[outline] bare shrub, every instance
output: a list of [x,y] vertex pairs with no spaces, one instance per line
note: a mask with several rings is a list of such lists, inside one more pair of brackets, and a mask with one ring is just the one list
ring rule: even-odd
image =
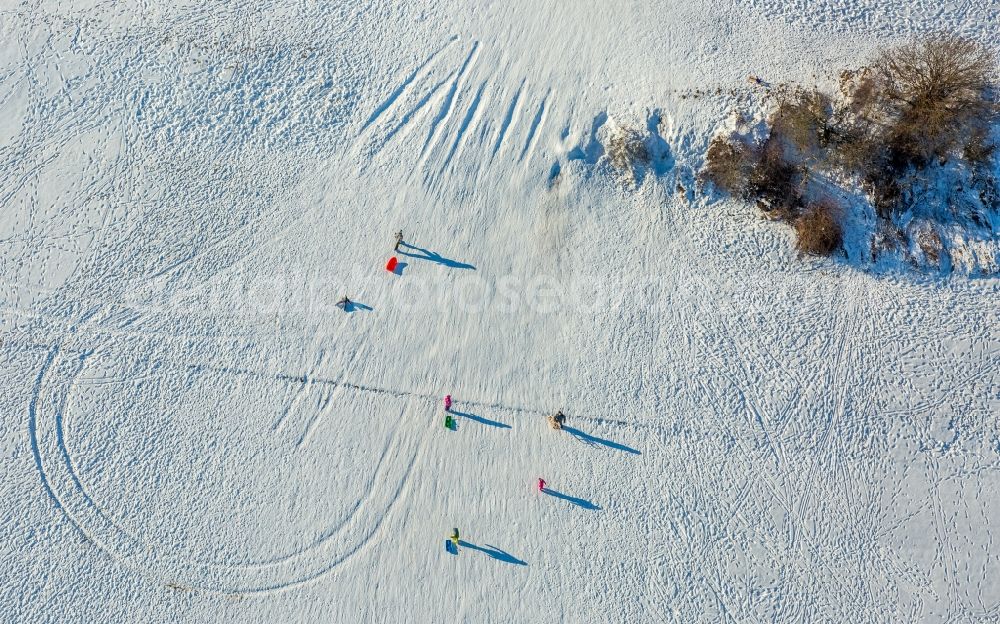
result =
[[701,174],[704,179],[709,181],[718,188],[732,195],[743,195],[748,175],[752,168],[755,160],[755,155],[747,145],[740,141],[717,136],[710,142],[706,155],[706,162],[705,167]]
[[847,126],[839,129],[835,138],[835,149],[830,152],[829,156],[830,164],[841,168],[852,173],[863,176],[867,176],[881,168],[884,157],[884,150],[879,139],[862,127],[856,126]]
[[908,242],[905,233],[897,226],[887,219],[880,219],[879,219],[871,240],[870,251],[871,257],[873,262],[878,260],[882,255],[894,252],[907,246]]
[[830,124],[832,107],[830,97],[817,91],[797,90],[783,97],[769,119],[773,134],[788,140],[800,151],[807,154],[814,152],[828,144],[832,133]]
[[963,149],[963,158],[967,161],[974,164],[979,165],[985,164],[992,159],[997,148],[996,144],[990,140],[987,129],[981,127],[973,130],[968,140]]
[[871,202],[873,207],[880,218],[887,219],[893,214],[899,211],[902,200],[903,191],[897,178],[890,170],[884,168],[880,170],[873,170],[864,178],[862,185]]
[[982,206],[987,209],[1000,212],[1000,185],[996,179],[992,174],[981,170],[974,173],[973,178],[974,187],[976,188]]
[[880,106],[880,99],[876,82],[871,67],[864,67],[857,70],[843,70],[840,75],[840,85],[841,97],[845,108],[844,112],[859,118],[870,119],[875,117],[879,114]]
[[882,53],[873,65],[879,99],[888,123],[884,133],[892,163],[898,168],[908,165],[922,166],[934,158],[944,158],[964,141],[971,129],[979,126],[992,113],[992,106],[986,96],[996,64],[988,49],[978,42],[951,34],[935,34],[897,47]]
[[639,164],[644,165],[650,163],[650,156],[646,145],[644,136],[636,129],[628,127],[617,127],[610,134],[606,148],[609,160],[613,167],[621,171],[631,171],[634,165]]
[[798,215],[802,206],[802,200],[798,188],[801,178],[800,169],[788,161],[779,142],[769,140],[761,150],[760,154],[750,171],[744,191],[744,197],[748,199],[758,198],[758,204],[769,217],[784,220],[792,220]]
[[870,66],[858,70],[842,72],[840,85],[841,99],[834,106],[829,132],[833,149],[828,152],[830,164],[859,175],[865,176],[880,168],[884,160],[885,149],[882,141],[884,133],[884,113],[876,81]]
[[936,229],[931,225],[927,224],[917,230],[916,241],[926,259],[931,263],[936,264],[940,264],[943,248],[943,244],[940,236]]
[[842,228],[837,218],[835,208],[830,204],[821,202],[810,206],[799,216],[794,220],[793,224],[796,234],[796,246],[799,251],[806,254],[820,256],[829,256],[842,246],[843,235]]

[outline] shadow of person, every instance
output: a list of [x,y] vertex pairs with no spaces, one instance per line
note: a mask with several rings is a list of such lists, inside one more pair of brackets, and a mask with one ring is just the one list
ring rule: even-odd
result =
[[556,498],[567,501],[576,506],[590,510],[601,510],[600,506],[588,500],[568,495],[550,488],[543,488],[542,492]]
[[374,309],[372,307],[365,304],[353,301],[349,301],[349,302],[343,305],[344,311],[350,313],[356,311],[371,311]]
[[454,416],[458,417],[467,418],[489,426],[504,429],[511,429],[512,427],[508,424],[493,420],[469,413],[460,412],[453,409],[451,412]]
[[[400,245],[399,254],[412,258],[426,260],[437,263],[450,268],[476,270],[475,266],[469,264],[446,258],[437,253],[406,243]],[[412,253],[407,251],[403,251],[403,246],[419,253]]]
[[573,435],[580,440],[591,445],[600,445],[637,455],[642,454],[638,450],[616,442],[591,435],[573,427],[563,426],[563,430]]
[[528,566],[527,562],[519,559],[509,553],[491,545],[479,546],[466,541],[460,540],[459,545],[466,548],[479,551],[484,553],[496,560],[515,565]]

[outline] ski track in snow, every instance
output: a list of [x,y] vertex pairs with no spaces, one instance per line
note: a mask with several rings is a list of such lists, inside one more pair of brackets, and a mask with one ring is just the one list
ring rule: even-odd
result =
[[[758,22],[780,51],[950,28],[996,42],[995,3],[752,2],[674,3],[614,16],[587,1],[562,9],[555,29],[551,7],[516,0],[473,14],[443,1],[403,7],[333,5],[129,3],[99,11],[83,2],[0,11],[0,313],[4,378],[5,521],[31,535],[5,572],[32,598],[3,605],[20,621],[105,617],[94,605],[110,604],[122,621],[139,617],[132,604],[147,604],[150,621],[173,621],[176,590],[189,590],[190,620],[219,616],[220,598],[259,597],[222,604],[231,619],[442,621],[866,621],[988,622],[1000,619],[1000,557],[994,547],[1000,503],[1000,337],[995,330],[996,282],[875,277],[791,259],[782,235],[741,215],[723,221],[719,204],[673,190],[692,181],[706,140],[726,112],[750,96],[743,69],[763,66],[806,81],[803,66],[758,49],[749,26]],[[539,312],[531,295],[516,313],[468,309],[468,288],[546,271],[556,279],[597,274],[623,291],[611,306]],[[597,154],[599,131],[610,119],[640,126],[666,118],[669,164],[632,189],[620,184]],[[398,227],[422,254],[401,255],[402,275],[381,272]],[[298,297],[334,301],[345,291],[371,309],[315,311]],[[638,270],[654,275],[664,306],[646,307]],[[454,392],[458,431],[441,428],[440,397]],[[457,524],[467,542],[457,557],[440,553],[441,540]],[[543,417],[561,406],[571,416],[566,432],[550,431]],[[635,58],[615,66],[626,31],[636,36]],[[530,485],[541,474],[560,496],[542,497]],[[652,38],[642,29],[661,15],[676,15]],[[51,595],[71,583],[84,585],[79,597]],[[433,294],[413,289],[422,279],[442,289]]]

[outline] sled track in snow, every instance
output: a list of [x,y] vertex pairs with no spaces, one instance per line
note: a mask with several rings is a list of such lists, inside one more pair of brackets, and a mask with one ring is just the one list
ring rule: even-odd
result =
[[400,98],[405,96],[415,82],[419,82],[422,78],[432,67],[439,55],[459,38],[453,37],[441,48],[434,52],[422,63],[390,94],[388,98],[379,105],[362,127],[362,133],[381,118],[383,114],[391,114],[395,104]]
[[[360,128],[355,139],[356,155],[364,170],[370,167],[384,151],[403,148],[405,138],[419,128],[425,134],[410,175],[433,168],[430,179],[436,179],[460,162],[463,150],[474,148],[487,156],[478,166],[491,166],[501,154],[519,163],[530,163],[556,105],[557,95],[552,88],[532,88],[527,77],[519,77],[517,89],[508,90],[496,73],[496,67],[507,61],[501,52],[480,41],[453,47],[455,36],[429,58],[404,75],[374,108]],[[764,87],[743,84],[722,84],[662,89],[663,93],[672,96],[744,98],[761,93]],[[465,110],[460,119],[453,119],[457,110]]]
[[[78,376],[85,366],[86,354],[75,362],[64,360],[60,346],[50,350],[38,375],[29,405],[28,433],[35,462],[44,487],[57,507],[87,539],[127,566],[162,583],[224,594],[267,593],[286,590],[328,574],[363,550],[378,533],[399,499],[419,454],[420,443],[406,440],[406,436],[397,435],[384,447],[360,499],[355,502],[342,522],[326,529],[315,542],[285,555],[251,564],[209,561],[170,551],[131,533],[119,524],[90,495],[77,474],[66,443],[66,407]],[[389,488],[374,487],[375,482],[396,485]]]

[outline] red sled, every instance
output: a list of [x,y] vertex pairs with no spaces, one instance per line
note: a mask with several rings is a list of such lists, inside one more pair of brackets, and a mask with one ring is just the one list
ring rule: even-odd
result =
[[394,256],[389,259],[386,265],[386,271],[393,273],[396,271],[398,264],[398,259]]

